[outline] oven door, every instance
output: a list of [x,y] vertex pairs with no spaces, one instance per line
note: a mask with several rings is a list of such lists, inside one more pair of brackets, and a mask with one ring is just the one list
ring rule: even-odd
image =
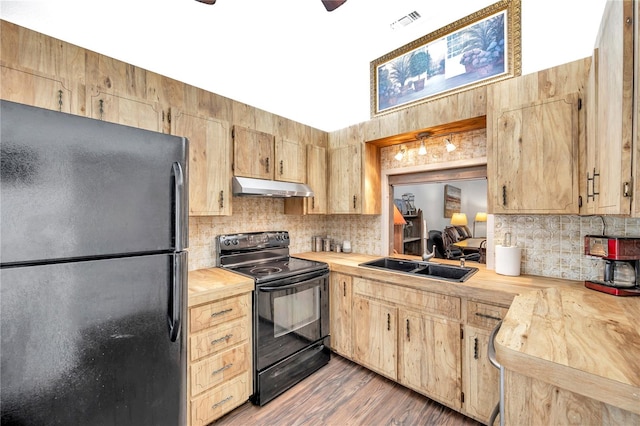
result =
[[320,340],[328,336],[329,332],[329,275],[327,271],[322,271],[270,282],[262,284],[258,283],[256,287],[256,293],[254,321],[256,356],[256,369],[260,371],[278,362]]

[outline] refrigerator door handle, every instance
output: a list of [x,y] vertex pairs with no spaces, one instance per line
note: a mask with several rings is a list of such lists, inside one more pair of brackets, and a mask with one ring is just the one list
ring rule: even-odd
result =
[[173,207],[174,207],[173,217],[174,225],[174,245],[175,251],[182,251],[186,246],[187,237],[186,232],[186,228],[184,221],[187,216],[187,203],[185,198],[187,194],[185,190],[185,184],[184,173],[181,164],[178,162],[174,162],[172,166],[172,174],[174,185],[173,191],[174,199]]
[[176,253],[173,257],[173,272],[171,282],[170,294],[168,312],[169,339],[173,342],[177,341],[180,333],[182,323],[183,311],[184,295],[187,282],[187,252]]

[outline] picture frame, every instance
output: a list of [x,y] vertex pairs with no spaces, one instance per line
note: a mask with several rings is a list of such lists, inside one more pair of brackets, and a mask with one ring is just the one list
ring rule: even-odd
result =
[[451,218],[455,212],[461,212],[461,189],[451,185],[447,184],[444,187],[444,218]]
[[375,60],[370,63],[371,109],[371,118],[403,108],[513,77],[521,75],[521,0],[502,0],[405,45]]

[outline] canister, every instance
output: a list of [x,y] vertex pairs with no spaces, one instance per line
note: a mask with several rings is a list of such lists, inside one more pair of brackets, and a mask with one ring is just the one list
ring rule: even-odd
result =
[[314,251],[319,252],[323,251],[323,240],[321,236],[315,236],[314,245]]
[[329,252],[327,251],[331,251],[331,240],[330,238],[326,238],[322,240],[324,248],[324,251]]

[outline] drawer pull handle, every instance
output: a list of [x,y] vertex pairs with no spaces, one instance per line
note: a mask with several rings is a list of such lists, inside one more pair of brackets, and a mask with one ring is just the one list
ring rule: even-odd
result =
[[211,408],[214,409],[225,403],[229,401],[234,397],[231,395],[220,401],[215,404],[212,405]]
[[346,297],[346,283],[347,282],[343,281],[343,297]]
[[232,367],[233,365],[233,363],[230,363],[212,372],[212,376],[220,373]]
[[410,321],[408,318],[406,321],[406,336],[408,341],[410,342]]
[[229,339],[234,335],[232,334],[228,334],[222,337],[211,341],[211,345],[214,345],[221,342],[225,341]]
[[231,308],[229,309],[228,309],[212,313],[210,316],[213,318],[233,311],[233,309]]
[[391,314],[387,313],[387,330],[389,331],[391,330],[391,326],[390,315]]
[[482,318],[490,319],[498,321],[502,320],[501,319],[501,318],[494,316],[477,312],[476,311],[475,315]]

